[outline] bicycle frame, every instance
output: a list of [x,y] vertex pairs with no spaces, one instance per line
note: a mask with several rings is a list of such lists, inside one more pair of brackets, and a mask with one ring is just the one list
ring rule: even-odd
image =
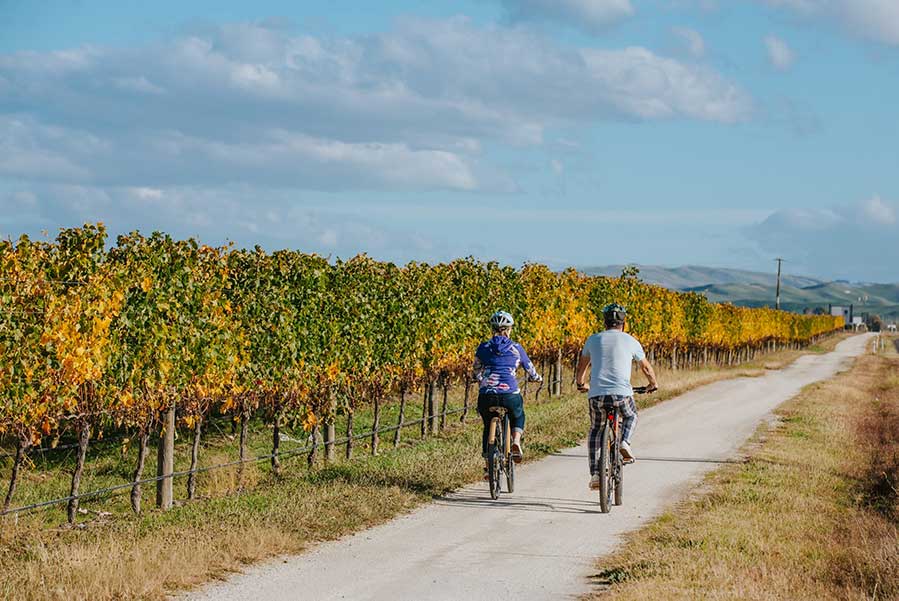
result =
[[[491,419],[488,432],[488,478],[491,496],[494,500],[498,498],[500,490],[499,475],[504,474],[506,478],[508,493],[514,492],[514,467],[511,457],[511,427],[509,415],[506,411],[499,412],[493,411],[494,415]],[[497,452],[497,440],[501,438],[502,452]]]

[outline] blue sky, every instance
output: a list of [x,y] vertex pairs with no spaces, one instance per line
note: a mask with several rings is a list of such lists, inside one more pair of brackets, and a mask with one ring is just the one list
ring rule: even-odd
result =
[[774,256],[785,256],[792,271],[832,279],[899,281],[899,3],[891,0],[477,0],[466,2],[120,2],[0,0],[0,235],[11,236],[102,220],[115,232],[159,229],[211,243],[230,241],[348,257],[359,252],[394,261],[437,261],[470,254],[515,264],[530,260],[558,267],[633,262],[668,265],[697,264],[771,270]]

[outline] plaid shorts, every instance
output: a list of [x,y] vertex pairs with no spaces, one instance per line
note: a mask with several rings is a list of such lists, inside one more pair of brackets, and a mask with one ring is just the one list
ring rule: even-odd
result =
[[616,407],[621,410],[622,418],[621,425],[622,441],[629,443],[637,421],[637,411],[634,398],[630,396],[610,395],[592,397],[588,400],[591,422],[591,428],[588,440],[588,447],[591,476],[595,473],[596,454],[599,444],[599,436],[602,430],[603,424],[601,420],[602,416],[602,409],[612,409]]

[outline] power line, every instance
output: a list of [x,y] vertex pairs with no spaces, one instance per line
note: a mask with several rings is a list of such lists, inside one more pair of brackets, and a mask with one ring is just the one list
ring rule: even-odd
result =
[[778,265],[777,275],[776,294],[776,300],[775,307],[778,311],[780,308],[780,300],[781,278],[781,270],[784,259],[780,258],[776,258]]

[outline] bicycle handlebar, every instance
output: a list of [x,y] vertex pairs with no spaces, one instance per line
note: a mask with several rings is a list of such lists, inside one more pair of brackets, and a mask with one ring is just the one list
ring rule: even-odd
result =
[[642,386],[638,387],[634,387],[633,390],[635,394],[646,394],[654,392],[658,390],[658,387],[651,388],[648,386]]

